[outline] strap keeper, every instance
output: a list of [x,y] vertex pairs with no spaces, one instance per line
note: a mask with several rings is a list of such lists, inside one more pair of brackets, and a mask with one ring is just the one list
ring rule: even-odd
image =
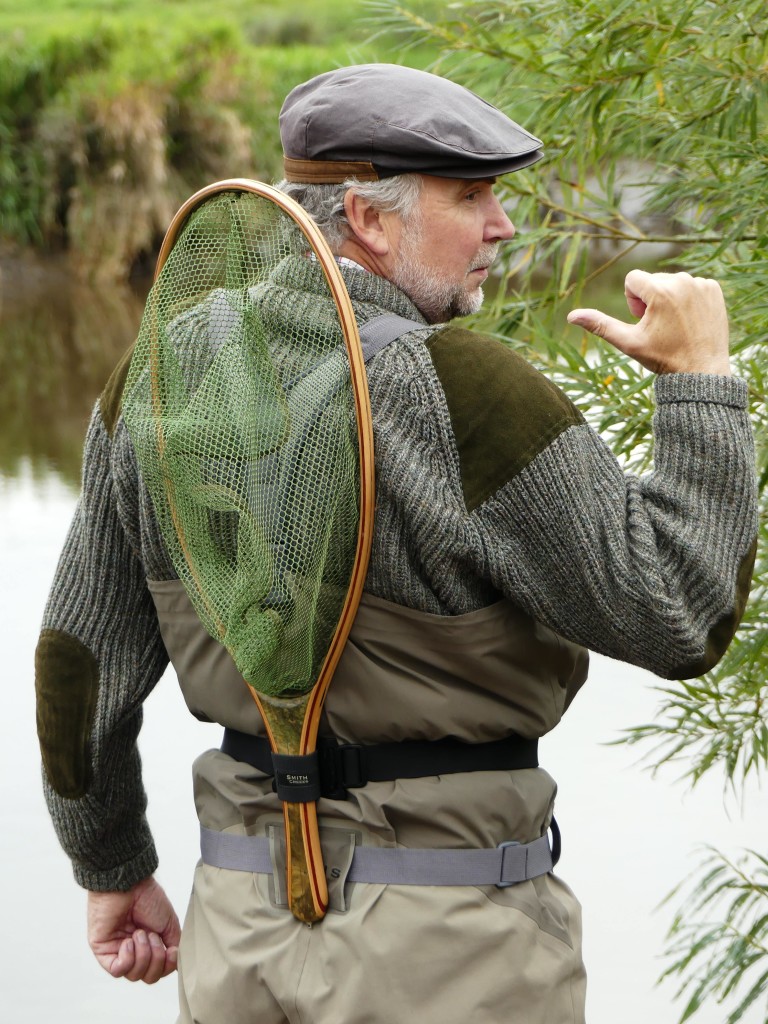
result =
[[274,789],[280,799],[288,803],[306,803],[315,802],[321,797],[320,770],[317,752],[305,755],[285,755],[272,752],[271,757],[274,770]]
[[553,867],[557,864],[560,858],[562,849],[561,834],[559,827],[556,820],[553,815],[549,826],[552,836],[552,841],[551,846]]
[[[506,851],[512,848],[522,846],[518,841],[505,841],[498,844],[498,848],[502,851],[500,866],[499,880],[495,883],[498,888],[506,888],[518,883],[510,881],[504,881],[505,873],[505,865],[507,861],[507,855]],[[522,849],[523,869],[522,875],[526,878],[525,871],[526,851]]]

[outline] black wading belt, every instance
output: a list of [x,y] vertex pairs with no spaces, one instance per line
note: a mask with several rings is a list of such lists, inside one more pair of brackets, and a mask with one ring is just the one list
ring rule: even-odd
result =
[[[501,740],[482,743],[466,743],[450,738],[431,741],[404,741],[371,745],[339,744],[334,738],[319,736],[317,746],[320,780],[320,796],[329,799],[347,799],[347,789],[362,787],[371,782],[478,771],[518,770],[538,767],[537,741],[513,734]],[[250,764],[267,775],[275,775],[268,739],[225,728],[221,751],[236,760]]]

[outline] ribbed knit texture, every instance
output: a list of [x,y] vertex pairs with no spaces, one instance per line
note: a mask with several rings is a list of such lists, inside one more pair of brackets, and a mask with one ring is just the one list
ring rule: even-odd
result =
[[168,663],[141,563],[131,549],[117,511],[111,461],[111,445],[97,407],[86,440],[82,495],[63,551],[44,618],[44,627],[60,630],[77,638],[93,653],[100,668],[99,693],[91,741],[93,781],[89,793],[80,800],[59,798],[45,778],[46,794],[57,834],[72,860],[76,881],[92,890],[126,889],[154,871],[158,861],[144,812],[146,804],[136,740],[141,724],[141,705]]
[[[663,675],[702,656],[711,627],[737,603],[737,576],[756,534],[754,459],[744,383],[730,378],[672,375],[656,380],[655,471],[642,479],[624,473],[601,439],[587,425],[570,426],[479,507],[469,513],[463,498],[460,459],[443,390],[425,343],[436,328],[426,326],[390,344],[368,367],[375,436],[377,500],[373,550],[366,588],[379,597],[431,613],[452,615],[483,607],[503,595],[568,639]],[[144,579],[174,578],[122,419],[110,440],[97,407],[86,443],[84,489],[54,583],[43,626],[68,632],[92,651],[100,667],[99,699],[91,743],[93,784],[86,798],[66,801],[45,787],[54,822],[81,884],[92,889],[125,889],[154,870],[156,858],[144,815],[145,802],[135,741],[141,718],[141,705],[168,662]],[[353,270],[342,269],[361,324],[384,310],[421,321],[413,304],[383,278]],[[319,270],[307,261],[307,289]]]

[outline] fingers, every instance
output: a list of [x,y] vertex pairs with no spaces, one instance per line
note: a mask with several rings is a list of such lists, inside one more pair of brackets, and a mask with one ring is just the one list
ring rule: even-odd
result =
[[628,324],[607,315],[595,309],[576,309],[569,313],[567,319],[569,323],[581,327],[608,342],[623,352],[627,352],[631,349],[634,338],[637,332],[636,326]]
[[164,891],[150,876],[126,892],[89,892],[88,897],[88,939],[92,950],[101,966],[114,977],[151,984],[176,970],[180,929],[179,921]]
[[593,309],[576,309],[568,315],[568,322],[580,326],[608,342],[654,373],[699,373],[730,375],[727,314],[721,289],[717,282],[711,279],[694,277],[684,272],[672,274],[631,270],[626,277],[624,290],[630,312],[639,318],[636,324],[628,324]]
[[[638,335],[635,325],[631,325],[593,309],[575,309],[566,317],[569,323],[580,326],[627,353]],[[624,284],[624,292],[630,312],[639,319],[644,316],[651,298],[658,290],[663,279],[672,279],[673,275],[659,273],[651,274],[638,268],[627,273]]]
[[634,282],[631,279],[633,274],[630,272],[625,280],[625,284],[624,291],[627,304],[631,314],[639,319],[643,317],[647,309],[647,303],[641,295],[641,289],[644,282],[640,281]]
[[177,916],[172,909],[165,927],[161,933],[162,940],[167,949],[176,948],[180,942],[181,934],[181,926]]
[[649,272],[636,268],[628,272],[625,278],[624,285],[625,296],[639,299],[647,304],[651,296],[665,288],[677,289],[690,287],[690,282],[703,279],[695,279],[689,274],[683,271],[673,273],[663,272]]
[[625,278],[624,288],[625,295],[629,301],[630,297],[647,301],[648,296],[653,287],[654,277],[657,282],[662,278],[672,276],[667,274],[659,273],[653,274],[639,269],[635,269],[628,272]]
[[117,978],[124,977],[130,981],[141,981],[147,984],[152,984],[176,970],[177,962],[177,947],[167,947],[159,935],[153,932],[148,933],[143,930],[137,930],[132,936],[123,940],[117,955],[108,968],[111,975]]

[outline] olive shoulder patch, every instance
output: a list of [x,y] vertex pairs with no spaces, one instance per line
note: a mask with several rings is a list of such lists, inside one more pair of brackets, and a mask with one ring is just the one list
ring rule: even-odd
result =
[[584,422],[583,416],[561,390],[518,354],[496,339],[455,326],[449,326],[434,333],[427,343],[434,366],[444,391],[459,454],[463,492],[467,507],[471,512],[521,471],[560,434],[570,427]]

